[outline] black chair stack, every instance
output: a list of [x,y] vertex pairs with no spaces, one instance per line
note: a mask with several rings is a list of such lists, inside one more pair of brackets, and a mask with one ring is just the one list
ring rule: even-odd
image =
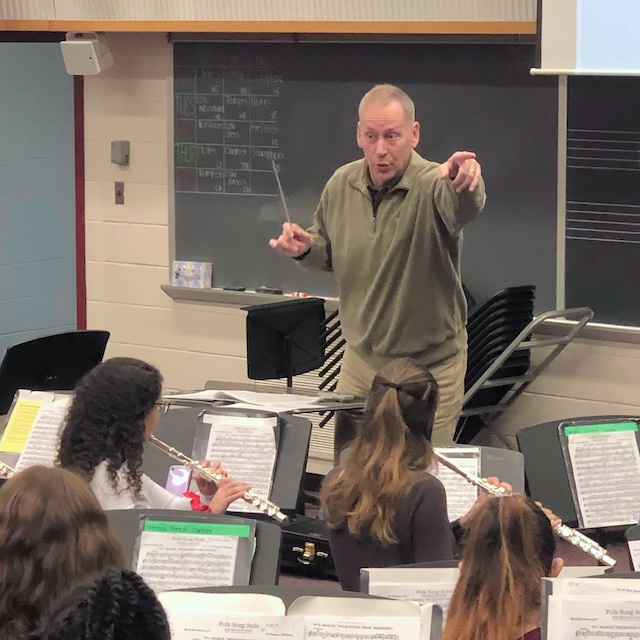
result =
[[[458,423],[455,438],[457,443],[469,443],[482,428],[486,426],[484,418],[489,414],[465,415],[465,412],[482,407],[492,407],[499,403],[513,386],[514,382],[507,382],[503,385],[486,388],[479,388],[469,399],[466,395],[532,320],[534,315],[535,286],[527,285],[508,288],[496,294],[470,314],[467,325],[468,337],[468,351],[467,370],[465,378],[465,403],[463,407],[463,414]],[[525,375],[530,365],[530,350],[518,350],[511,354],[506,360],[488,379],[493,380]]]
[[[333,392],[337,389],[338,378],[341,368],[341,363],[346,342],[342,335],[339,312],[336,310],[327,317],[324,323],[322,337],[325,347],[325,361],[324,366],[318,371],[318,375],[323,379],[319,385],[319,391],[324,392]],[[322,419],[319,426],[324,427],[333,416],[333,412],[327,412],[322,414]]]

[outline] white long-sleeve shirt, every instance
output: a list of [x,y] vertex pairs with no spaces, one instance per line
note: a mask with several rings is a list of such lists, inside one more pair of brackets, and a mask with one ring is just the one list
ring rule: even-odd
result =
[[191,504],[190,499],[174,495],[145,475],[142,475],[142,488],[138,497],[132,488],[126,488],[126,477],[124,468],[119,471],[119,487],[114,490],[107,474],[107,461],[103,461],[96,468],[90,484],[103,510],[128,509],[162,509],[191,510]]

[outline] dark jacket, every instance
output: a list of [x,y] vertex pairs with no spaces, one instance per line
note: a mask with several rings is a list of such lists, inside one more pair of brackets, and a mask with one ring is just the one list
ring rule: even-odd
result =
[[423,562],[449,560],[454,559],[455,540],[447,514],[446,495],[442,483],[432,475],[428,474],[413,485],[408,494],[399,500],[393,525],[393,530],[398,541],[396,544],[384,545],[368,536],[359,541],[344,528],[330,530],[330,542],[332,554],[342,588],[349,591],[360,591],[360,569],[370,567],[384,567]]

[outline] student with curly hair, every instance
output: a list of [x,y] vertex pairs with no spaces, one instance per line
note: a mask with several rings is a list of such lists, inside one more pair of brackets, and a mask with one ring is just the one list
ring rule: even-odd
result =
[[34,640],[170,640],[170,630],[164,610],[153,592],[139,575],[131,571],[109,571],[82,585],[76,587],[63,596],[54,608],[48,622]]
[[452,597],[442,640],[540,640],[541,577],[557,577],[563,566],[563,559],[555,558],[556,544],[550,521],[554,514],[547,514],[531,500],[521,495],[491,498],[480,508],[471,521],[469,536],[464,548],[460,577]]
[[71,472],[61,469],[33,466],[19,473],[0,488],[0,637],[4,640],[26,640],[47,616],[53,600],[77,582],[110,567],[122,569],[126,566],[121,548],[109,527],[106,515],[86,482]]
[[[175,496],[142,473],[142,461],[145,441],[158,425],[163,380],[159,371],[151,365],[137,359],[120,357],[108,360],[97,366],[82,378],[76,387],[60,439],[57,465],[76,473],[89,481],[103,509],[153,508],[187,510],[192,508],[191,499]],[[215,513],[224,513],[231,503],[242,496],[251,487],[246,483],[224,477],[219,486],[200,476],[195,476],[198,488],[210,510]],[[219,462],[211,463],[204,461],[203,465],[221,473]]]
[[[426,369],[407,359],[397,359],[384,366],[375,376],[365,407],[362,426],[348,450],[344,452],[342,464],[327,475],[321,491],[322,508],[330,531],[330,545],[342,589],[359,592],[361,567],[381,567],[453,559],[457,544],[464,534],[467,520],[489,494],[482,494],[470,512],[458,521],[449,523],[445,491],[441,482],[429,472],[434,463],[433,449],[430,441],[438,399],[438,386],[436,380]],[[510,485],[504,483],[505,490],[511,491]],[[488,478],[497,485],[497,478]]]

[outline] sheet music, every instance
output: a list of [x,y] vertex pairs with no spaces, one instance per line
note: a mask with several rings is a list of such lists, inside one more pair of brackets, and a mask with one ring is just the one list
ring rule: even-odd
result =
[[29,400],[18,398],[7,422],[4,432],[0,441],[0,451],[11,453],[21,453],[27,441],[30,431],[36,418],[41,405],[40,401]]
[[[198,534],[194,531],[222,531],[226,527],[233,527],[238,525],[231,525],[197,522],[145,521],[145,530],[140,533],[138,556],[134,570],[139,573],[154,591],[159,592],[170,590],[203,586],[230,586],[234,584],[239,543],[241,538],[236,535]],[[247,567],[243,581],[235,580],[236,584],[248,584],[250,567]]]
[[286,405],[292,408],[306,407],[310,405],[312,406],[317,403],[317,398],[312,396],[307,396],[299,394],[277,393],[272,393],[245,391],[224,391],[223,393],[239,402],[255,405],[258,405],[263,408],[268,408],[270,404]]
[[612,638],[627,639],[640,637],[640,597],[626,597],[580,596],[553,596],[549,597],[547,629],[547,638],[562,640],[582,640],[592,638]]
[[258,409],[276,411],[295,410],[307,408],[315,408],[319,401],[317,397],[298,394],[276,393],[263,393],[239,390],[204,390],[191,393],[166,395],[162,397],[166,400],[184,400],[207,401],[212,402],[216,400],[231,401],[239,404],[229,405],[235,408],[248,408],[254,410]]
[[43,391],[20,389],[18,392],[18,398],[34,401],[42,403],[50,403],[55,401],[56,397],[56,392],[50,391]]
[[[438,462],[435,474],[445,487],[447,499],[447,508],[449,519],[453,521],[467,514],[475,502],[478,496],[478,488],[470,483],[461,476]],[[480,449],[465,449],[449,447],[436,447],[436,451],[449,458],[463,469],[477,476],[480,476]]]
[[319,409],[320,405],[313,402],[299,403],[295,402],[293,403],[285,401],[282,402],[274,401],[264,405],[257,405],[245,402],[238,402],[223,408],[229,408],[238,409],[246,411],[257,411],[255,410],[268,411],[274,413],[286,413],[296,411],[309,410],[314,411]]
[[[575,597],[582,599],[587,597],[596,596],[601,599],[640,598],[640,582],[636,580],[614,578],[610,579],[584,578],[542,578],[543,613],[547,607],[546,619],[543,619],[543,627],[557,625],[554,616],[560,616],[562,611],[557,607],[553,608],[553,597],[557,600],[567,597]],[[542,636],[548,640],[556,640],[556,636],[547,634]]]
[[628,545],[632,563],[632,568],[635,572],[640,570],[640,540],[629,540]]
[[441,606],[443,613],[443,619],[446,619],[449,604],[457,582],[435,583],[422,583],[370,583],[369,588],[369,594],[389,598],[406,601],[414,601],[421,605],[432,603]]
[[640,581],[620,578],[609,578],[605,579],[591,578],[572,578],[564,579],[560,577],[558,578],[543,578],[544,582],[552,582],[552,595],[582,595],[607,594],[621,594],[621,597],[625,597],[630,594],[634,594],[633,597],[640,597]]
[[278,617],[286,615],[286,608],[282,599],[276,596],[261,593],[245,592],[230,592],[174,591],[169,591],[158,594],[158,598],[169,618],[173,615],[180,616],[226,616],[234,614],[245,615],[274,616]]
[[[277,452],[275,430],[278,418],[258,418],[205,414],[202,421],[212,425],[206,451],[206,458],[210,460],[220,460],[229,477],[248,482],[256,493],[266,498],[270,497]],[[260,511],[240,498],[229,506],[229,511],[258,512]]]
[[238,613],[227,616],[203,613],[183,616],[176,612],[168,612],[172,640],[233,640],[237,639],[260,640],[269,639],[304,640],[304,619],[299,617],[252,615]]
[[410,617],[390,617],[355,616],[351,617],[317,616],[305,616],[305,640],[421,640],[421,620],[420,616]]
[[632,423],[635,430],[629,430],[576,433],[568,435],[568,447],[577,499],[582,519],[581,526],[585,528],[631,524],[637,523],[640,510],[640,456],[636,439],[635,423]]
[[564,579],[573,579],[598,576],[599,575],[604,575],[609,568],[606,566],[579,565],[569,566],[565,565],[562,569],[560,577]]
[[53,466],[57,453],[59,437],[70,401],[70,397],[51,403],[42,404],[35,419],[26,443],[16,465],[16,472],[35,465]]

